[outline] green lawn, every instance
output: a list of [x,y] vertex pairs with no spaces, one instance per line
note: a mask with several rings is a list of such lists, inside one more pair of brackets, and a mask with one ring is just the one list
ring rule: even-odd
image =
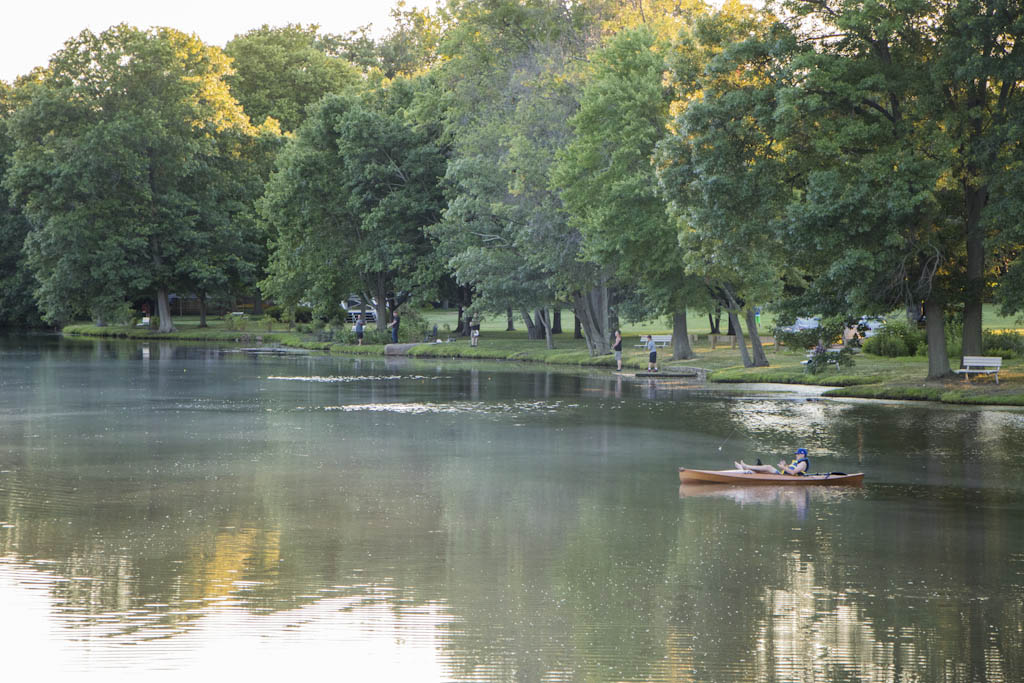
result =
[[[692,315],[689,321],[691,334],[698,335],[694,359],[672,361],[670,348],[659,349],[659,365],[664,372],[680,366],[709,369],[711,382],[760,382],[814,384],[837,387],[827,395],[855,397],[930,400],[959,403],[1024,405],[1024,359],[1005,359],[998,386],[989,376],[968,382],[958,377],[938,382],[926,382],[927,360],[923,357],[890,359],[858,353],[852,368],[811,375],[804,371],[805,351],[766,346],[770,368],[743,368],[739,350],[720,346],[711,349],[707,337],[709,326],[706,316]],[[508,360],[615,369],[613,355],[590,357],[584,340],[573,339],[572,312],[563,312],[563,333],[555,337],[555,349],[547,349],[544,340],[528,340],[521,320],[516,320],[516,331],[506,332],[504,317],[492,317],[483,321],[479,347],[470,347],[468,338],[462,337],[451,343],[416,345],[409,355],[423,357]],[[82,325],[66,326],[64,334],[143,339],[167,339],[213,343],[283,345],[333,353],[383,355],[384,345],[355,346],[319,341],[312,334],[303,334],[271,320],[210,318],[208,328],[200,328],[196,317],[175,318],[177,332],[164,336],[146,328]],[[671,332],[666,320],[640,325],[624,325],[624,370],[631,371],[647,369],[647,352],[636,346],[640,334]],[[457,312],[432,310],[421,313],[429,326],[456,326]],[[994,329],[1019,329],[1015,321],[986,310],[984,326]],[[951,367],[956,367],[960,359],[951,359]]]
[[[659,318],[654,320],[640,323],[623,322],[621,327],[624,337],[673,332],[670,318]],[[1013,317],[1000,316],[994,306],[985,306],[983,316],[983,325],[984,329],[1017,330],[1024,332],[1024,320]],[[458,315],[456,310],[428,309],[420,312],[430,325],[437,324],[440,330],[447,323],[452,330],[457,326]],[[710,333],[710,324],[707,314],[688,311],[687,318],[688,333],[692,334],[705,335]],[[507,322],[505,316],[490,315],[483,318],[481,325],[481,333],[506,331]],[[763,336],[770,335],[775,323],[775,315],[766,311],[760,318],[759,330]],[[564,332],[571,334],[574,328],[574,314],[569,310],[562,310],[562,327]],[[516,312],[513,323],[517,332],[525,333],[525,326],[520,315]],[[728,326],[727,318],[723,313],[721,323],[723,334]],[[899,310],[886,317],[894,320],[903,314]]]

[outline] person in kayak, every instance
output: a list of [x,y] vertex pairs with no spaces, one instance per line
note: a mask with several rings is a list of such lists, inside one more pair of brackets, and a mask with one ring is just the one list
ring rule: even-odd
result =
[[761,464],[759,459],[757,464],[753,465],[749,465],[741,461],[734,463],[736,469],[752,472],[775,474],[786,474],[796,476],[805,474],[809,468],[809,464],[808,451],[804,448],[798,448],[795,454],[797,456],[787,465],[784,460],[779,462],[777,468],[770,465]]

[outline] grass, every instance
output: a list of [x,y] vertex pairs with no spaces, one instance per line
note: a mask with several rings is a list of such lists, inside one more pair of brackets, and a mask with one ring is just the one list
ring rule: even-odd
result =
[[[690,333],[699,335],[695,359],[674,361],[669,348],[659,348],[659,366],[663,372],[678,367],[698,367],[708,370],[710,382],[808,384],[832,387],[825,396],[898,400],[922,400],[962,404],[1024,406],[1024,359],[1004,359],[999,386],[992,377],[956,378],[928,382],[926,357],[886,358],[857,353],[854,367],[811,375],[804,371],[805,351],[766,346],[770,368],[743,368],[739,350],[720,346],[712,349],[707,340],[709,328],[706,316],[690,316]],[[384,344],[352,345],[318,341],[312,335],[299,333],[285,324],[256,319],[209,319],[209,327],[199,328],[198,318],[175,318],[176,332],[165,335],[150,329],[118,326],[70,325],[64,328],[64,334],[94,337],[188,341],[225,344],[250,344],[279,345],[345,355],[384,355]],[[555,349],[547,349],[545,340],[528,340],[521,321],[516,321],[517,331],[506,331],[503,317],[483,321],[479,346],[471,347],[467,338],[440,344],[418,344],[410,349],[409,356],[421,358],[451,358],[517,361],[568,366],[615,369],[613,355],[590,357],[584,340],[573,339],[572,313],[562,317],[564,333],[556,336]],[[624,344],[623,363],[624,370],[644,370],[647,366],[647,351],[636,347],[641,334],[672,331],[664,319],[645,325],[623,325]],[[456,325],[456,311],[427,311],[422,314],[429,326]],[[986,310],[986,328],[1013,329],[1016,322]],[[951,359],[954,368],[959,359]]]

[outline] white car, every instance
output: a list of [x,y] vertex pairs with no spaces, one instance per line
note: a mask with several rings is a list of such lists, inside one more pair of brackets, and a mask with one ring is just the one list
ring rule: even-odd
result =
[[[351,323],[355,322],[360,312],[362,301],[360,297],[356,295],[352,295],[345,301],[340,304],[341,308],[346,312],[346,321]],[[372,300],[366,307],[364,314],[364,322],[368,323],[376,323],[377,319],[376,300]]]

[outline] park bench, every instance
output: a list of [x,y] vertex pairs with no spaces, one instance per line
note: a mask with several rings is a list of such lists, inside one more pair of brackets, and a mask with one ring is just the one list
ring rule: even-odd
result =
[[993,357],[977,356],[964,356],[962,359],[961,368],[954,372],[966,375],[969,381],[971,373],[978,374],[994,374],[996,384],[999,384],[998,373],[1001,367],[1002,358],[998,356]]
[[[672,334],[652,334],[651,336],[656,346],[665,347],[672,343]],[[646,335],[642,335],[640,339],[641,343],[635,344],[636,347],[641,348],[646,347]]]

